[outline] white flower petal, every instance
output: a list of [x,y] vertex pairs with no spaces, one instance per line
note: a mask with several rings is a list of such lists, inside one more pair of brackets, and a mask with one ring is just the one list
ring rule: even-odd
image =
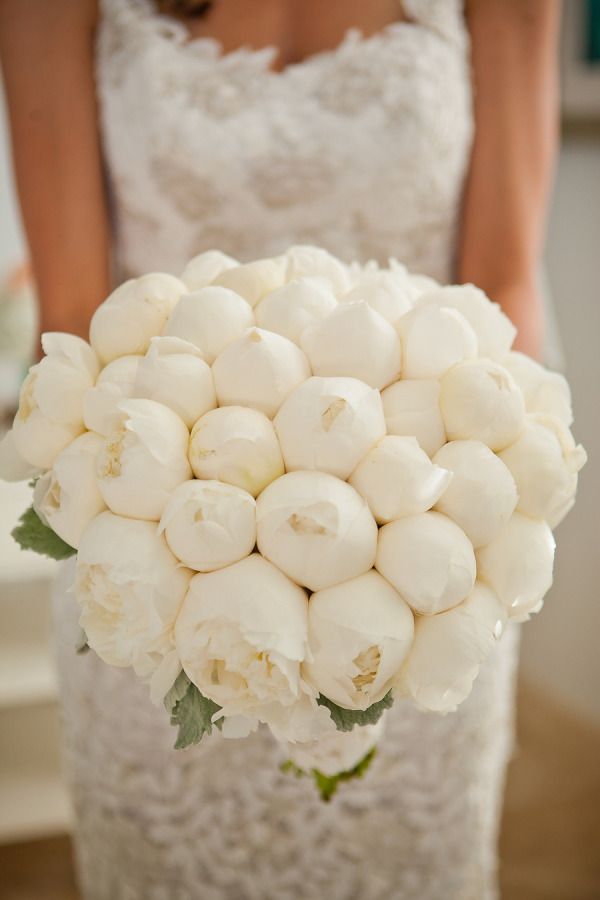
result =
[[181,280],[190,291],[196,291],[208,285],[224,271],[239,265],[237,260],[218,250],[209,250],[195,256],[187,263],[181,276]]
[[94,386],[85,391],[83,401],[83,419],[87,428],[105,436],[118,424],[119,420],[118,404],[123,400],[133,396],[135,380],[139,364],[143,357],[139,355],[130,355],[117,358],[107,365],[100,373]]
[[214,279],[213,284],[231,289],[241,296],[253,307],[267,294],[283,285],[286,279],[286,263],[283,257],[261,259],[231,267],[223,271]]
[[477,337],[466,319],[457,310],[433,305],[417,305],[417,307],[402,317],[396,325],[402,340],[402,377],[406,379],[434,379],[439,377],[455,364],[477,356]]
[[418,305],[432,305],[452,308],[458,311],[469,323],[477,338],[480,357],[499,358],[509,351],[516,335],[516,329],[508,317],[503,313],[499,304],[491,301],[483,291],[471,284],[462,284],[435,288],[419,297]]
[[278,333],[299,345],[301,336],[306,327],[312,323],[325,317],[335,308],[337,301],[328,281],[321,277],[306,277],[295,279],[271,292],[262,299],[255,309],[256,321],[261,328]]
[[193,344],[200,349],[206,362],[211,365],[220,352],[245,333],[247,329],[254,325],[254,316],[251,308],[244,298],[234,291],[224,287],[214,286],[207,286],[181,299],[166,323],[163,335],[179,337]]
[[401,436],[414,436],[423,450],[432,457],[446,441],[445,429],[439,405],[440,385],[437,380],[407,380],[403,379],[385,389],[382,393],[382,399],[387,429],[389,434]]

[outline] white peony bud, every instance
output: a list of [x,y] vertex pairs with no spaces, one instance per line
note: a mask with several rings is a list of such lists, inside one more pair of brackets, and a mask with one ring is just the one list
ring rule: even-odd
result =
[[571,394],[568,382],[562,374],[548,370],[528,356],[519,352],[514,351],[505,355],[500,361],[504,368],[511,374],[523,393],[527,412],[534,413],[544,413],[555,416],[561,420],[567,427],[571,425],[573,420]]
[[409,650],[413,638],[414,624],[412,611],[390,584],[372,569],[362,575],[313,594],[309,603],[309,656],[303,667],[305,678],[317,691],[344,708],[364,710],[384,697],[391,687]]
[[238,261],[232,257],[218,250],[208,250],[197,255],[190,260],[185,267],[180,277],[182,281],[190,291],[197,291],[213,282],[216,277],[226,270],[239,265]]
[[377,522],[383,524],[402,517],[414,515],[431,509],[446,489],[453,475],[446,469],[432,463],[415,438],[387,435],[374,448],[368,452],[351,475],[349,481],[367,502]]
[[31,367],[21,387],[18,408],[13,424],[12,439],[17,452],[25,461],[38,468],[50,468],[59,452],[84,430],[83,417],[83,400],[85,391],[93,385],[98,372],[98,363],[92,348],[83,340],[73,335],[60,333],[47,333],[42,336],[42,346],[46,355],[39,363]]
[[189,452],[189,459],[195,476],[200,479],[215,479],[240,487],[255,497],[272,481],[284,474],[284,464],[279,444],[272,424],[264,414],[256,410],[234,406],[213,410],[201,417],[192,430]]
[[33,466],[24,459],[18,452],[15,445],[13,431],[9,430],[0,441],[0,479],[10,482],[14,482],[25,481],[38,475],[43,471],[39,467]]
[[511,618],[521,621],[528,620],[530,612],[536,612],[540,609],[544,596],[552,584],[555,543],[552,533],[546,522],[514,513],[508,523],[491,543],[477,551],[478,577],[489,585],[497,594]]
[[84,529],[93,518],[106,507],[97,485],[95,471],[96,458],[103,445],[102,437],[89,431],[78,437],[57,456],[52,469],[40,478],[36,483],[33,496],[33,505],[39,517],[60,537],[73,548],[77,548]]
[[104,365],[119,356],[145,353],[152,337],[161,334],[166,321],[182,295],[188,292],[183,282],[171,275],[163,273],[151,273],[127,281],[118,287],[96,310],[90,323],[90,342]]
[[514,477],[519,496],[518,511],[534,518],[545,518],[552,528],[557,526],[574,504],[579,472],[587,460],[586,452],[581,445],[576,445],[571,432],[559,419],[551,416],[535,414],[528,416],[524,430],[516,441],[499,455]]
[[483,584],[477,581],[470,596],[457,607],[437,615],[417,617],[413,645],[398,681],[398,690],[408,694],[421,709],[442,713],[454,712],[470,693],[481,664],[489,655],[503,632],[507,614],[495,594]]
[[189,429],[205,413],[216,407],[216,398],[211,369],[202,358],[201,351],[194,345],[175,337],[155,337],[151,341],[147,355],[140,360],[134,387],[134,397],[155,400],[176,412]]
[[382,737],[385,723],[385,715],[376,724],[356,727],[349,732],[332,731],[318,740],[300,743],[290,743],[286,745],[285,756],[304,772],[316,770],[329,778],[340,773],[352,771],[370,752]]
[[449,440],[473,439],[482,441],[495,451],[500,451],[516,440],[525,425],[525,411],[522,393],[508,372],[496,363],[484,358],[459,364],[448,371],[441,380],[440,407]]
[[437,281],[429,276],[422,274],[409,272],[408,276],[411,286],[417,293],[419,297],[424,294],[437,289],[441,287],[441,284]]
[[168,548],[163,536],[157,534],[155,523],[119,517],[105,511],[93,519],[83,533],[78,550],[75,589],[77,600],[81,608],[80,625],[84,629],[89,645],[103,661],[110,665],[121,667],[132,666],[139,677],[151,680],[151,691],[155,700],[160,700],[166,691],[163,671],[165,667],[176,675],[181,668],[175,652],[173,630],[176,617],[190,582],[191,572],[181,566]]
[[187,455],[190,434],[181,419],[169,408],[152,400],[132,399],[119,403],[120,425],[106,437],[96,462],[96,471],[99,489],[109,509],[120,515],[158,521],[170,494],[177,485],[192,477]]
[[414,436],[423,450],[431,457],[446,442],[446,435],[439,405],[440,384],[436,380],[405,380],[399,381],[382,391],[382,400],[388,434],[402,436]]
[[504,463],[484,444],[479,441],[451,441],[441,448],[434,457],[434,462],[452,472],[454,477],[436,505],[436,509],[447,516],[459,525],[475,547],[483,546],[491,541],[509,520],[517,505],[517,489],[513,478]]
[[257,409],[272,418],[291,391],[310,376],[310,367],[304,353],[292,342],[280,335],[257,328],[252,328],[222,351],[214,362],[213,373],[219,406],[241,405]]
[[214,280],[213,284],[231,289],[241,296],[253,307],[267,294],[282,286],[286,279],[286,262],[282,257],[260,259],[232,267],[221,272]]
[[438,378],[456,363],[477,357],[477,339],[475,333],[465,318],[457,310],[433,305],[418,305],[415,309],[403,316],[397,326],[402,342],[403,363],[402,368],[402,377],[408,379],[429,379]]
[[419,298],[418,305],[430,305],[455,309],[467,320],[476,335],[480,356],[498,358],[506,354],[510,349],[516,335],[516,329],[508,317],[503,313],[499,304],[491,301],[483,291],[471,284],[439,287],[424,294]]
[[287,470],[316,469],[346,479],[363,456],[386,432],[380,393],[363,382],[350,378],[324,378],[313,376],[297,387],[283,403],[273,421],[280,443]]
[[340,297],[350,289],[351,281],[348,267],[336,257],[321,247],[300,244],[291,246],[283,256],[286,263],[286,281],[306,276],[318,276],[327,278],[336,297]]
[[376,272],[364,272],[350,291],[340,298],[340,302],[345,303],[363,300],[391,324],[396,328],[399,319],[412,308],[416,293],[406,274],[399,271],[380,270]]
[[426,615],[442,612],[460,603],[471,592],[476,576],[475,556],[472,545],[462,530],[447,517],[437,512],[426,512],[421,514],[403,518],[385,525],[380,529],[376,562],[376,568],[389,581],[416,612]]
[[380,390],[399,377],[401,365],[401,349],[399,339],[393,327],[364,301],[350,303],[341,303],[327,317],[308,326],[302,334],[301,345],[308,357],[314,374],[324,376],[345,376],[357,378]]
[[251,553],[256,541],[255,501],[249,493],[237,487],[214,480],[190,480],[179,485],[171,495],[163,512],[159,527],[159,533],[163,531],[170,549],[186,566],[197,571],[206,572],[221,568],[239,560]]
[[295,279],[266,295],[255,308],[256,321],[261,328],[275,332],[298,344],[302,333],[307,326],[329,314],[338,303],[327,280],[321,277],[304,277]]
[[279,706],[292,707],[305,690],[301,682],[300,665],[305,658],[307,646],[307,594],[266,560],[255,553],[241,561],[212,573],[196,575],[192,580],[175,626],[175,642],[185,672],[202,694],[217,703],[226,717],[241,716],[268,722]]
[[139,364],[143,357],[139,355],[121,356],[114,360],[101,370],[94,387],[89,388],[84,394],[83,405],[83,417],[86,427],[90,430],[105,436],[119,423],[118,405],[122,400],[132,397],[134,393],[134,386]]
[[224,287],[208,286],[181,299],[166,323],[163,334],[181,338],[193,344],[200,349],[207,363],[211,366],[218,354],[254,324],[254,316],[248,303],[238,294]]
[[303,471],[289,473],[276,480],[262,492],[257,501],[257,541],[260,552],[296,582],[314,591],[325,588],[363,573],[372,567],[375,558],[377,539],[377,526],[365,502],[351,485],[323,472]]

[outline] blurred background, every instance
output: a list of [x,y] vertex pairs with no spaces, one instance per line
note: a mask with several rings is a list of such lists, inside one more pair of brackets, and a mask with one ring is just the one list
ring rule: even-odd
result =
[[[562,145],[548,227],[544,279],[555,310],[556,334],[549,364],[565,368],[574,396],[576,438],[586,447],[590,459],[581,476],[577,506],[559,528],[555,582],[541,614],[523,628],[518,723],[518,748],[510,771],[501,847],[503,896],[509,900],[545,898],[592,900],[600,897],[600,554],[597,549],[600,526],[600,482],[597,466],[600,450],[600,17],[600,3],[591,0],[565,0],[562,34]],[[8,535],[29,500],[28,486],[0,484],[0,896],[14,898],[75,898],[68,839],[71,812],[59,762],[60,735],[49,623],[49,584],[56,564],[20,550]],[[36,323],[34,290],[26,265],[27,255],[15,199],[5,110],[0,92],[0,428],[7,425],[19,385],[31,359]]]

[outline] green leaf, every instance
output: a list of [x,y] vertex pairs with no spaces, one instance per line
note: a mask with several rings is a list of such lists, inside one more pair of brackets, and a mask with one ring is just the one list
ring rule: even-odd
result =
[[329,802],[338,789],[339,785],[344,782],[363,777],[370,766],[376,754],[376,747],[373,747],[352,769],[340,772],[332,776],[328,776],[316,769],[312,769],[308,774],[291,760],[284,762],[281,766],[281,771],[290,773],[299,778],[311,774],[323,802]]
[[[213,726],[212,717],[220,708],[217,704],[205,697],[201,693],[182,671],[165,697],[164,703],[170,714],[171,725],[179,727],[174,749],[182,749],[199,743],[205,734],[211,734]],[[221,728],[221,724],[217,722],[217,727]]]
[[377,723],[385,710],[391,707],[394,702],[391,689],[381,700],[373,704],[364,711],[358,710],[351,710],[340,707],[332,701],[322,695],[317,698],[317,703],[329,709],[331,717],[339,731],[347,732],[352,730],[354,726],[363,726]]
[[21,517],[18,525],[12,530],[12,538],[24,549],[28,549],[57,560],[62,560],[74,555],[77,551],[60,538],[51,528],[42,522],[31,505]]

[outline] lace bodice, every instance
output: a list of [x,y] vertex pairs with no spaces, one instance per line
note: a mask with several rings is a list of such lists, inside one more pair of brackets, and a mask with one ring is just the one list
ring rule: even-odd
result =
[[467,36],[459,0],[405,0],[404,7],[411,20],[393,23],[367,39],[351,27],[339,46],[276,72],[269,67],[276,48],[242,49],[224,55],[217,40],[205,37],[188,40],[185,25],[155,13],[151,0],[103,0],[98,46],[98,84],[103,133],[118,236],[117,247],[123,275],[157,268],[177,272],[192,255],[213,246],[243,260],[277,253],[293,242],[318,243],[345,259],[385,259],[393,254],[413,268],[447,281],[451,274],[460,194],[472,136],[472,119]]

